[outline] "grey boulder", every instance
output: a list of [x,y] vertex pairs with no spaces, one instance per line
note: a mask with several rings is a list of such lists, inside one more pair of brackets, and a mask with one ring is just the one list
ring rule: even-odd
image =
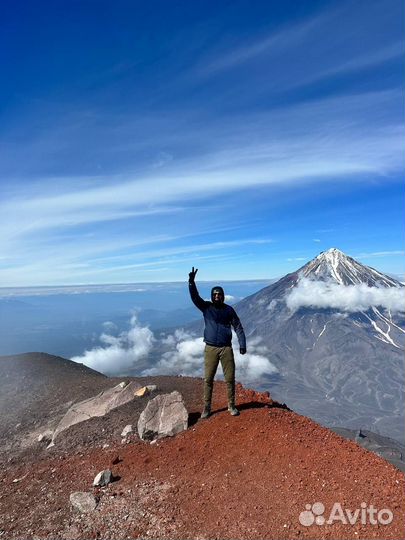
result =
[[154,440],[174,435],[187,429],[188,425],[188,413],[181,395],[178,391],[174,391],[169,394],[162,394],[157,396],[148,402],[147,406],[141,414],[138,421],[138,433],[140,438],[144,440]]
[[59,434],[71,426],[81,422],[86,421],[94,417],[100,417],[108,414],[111,410],[119,407],[135,399],[135,393],[141,386],[138,382],[132,381],[128,384],[123,382],[110,389],[105,390],[93,397],[72,405],[61,420],[53,434],[52,441],[48,447],[54,446],[55,440]]
[[52,439],[53,435],[53,431],[49,430],[47,430],[45,431],[39,435],[38,436],[37,441],[40,442],[45,443],[49,443]]
[[92,511],[96,508],[97,504],[97,499],[91,493],[85,492],[75,492],[70,494],[70,504],[77,509],[82,513],[87,513]]
[[132,433],[133,432],[133,428],[131,424],[127,424],[129,425],[126,425],[121,433],[121,437],[126,437]]
[[102,471],[98,473],[94,479],[93,484],[93,486],[105,486],[109,484],[112,480],[112,474],[111,470],[107,469]]

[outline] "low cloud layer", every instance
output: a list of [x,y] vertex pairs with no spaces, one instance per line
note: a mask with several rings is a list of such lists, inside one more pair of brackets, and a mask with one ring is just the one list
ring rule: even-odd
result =
[[331,282],[313,281],[307,278],[301,278],[297,286],[293,289],[286,299],[287,306],[293,311],[301,307],[335,308],[347,312],[365,311],[372,307],[381,306],[394,312],[405,311],[405,288],[393,287],[388,288],[370,287],[365,284],[349,285],[345,286]]
[[[146,326],[141,326],[134,314],[130,320],[131,330],[121,332],[117,336],[113,335],[117,330],[117,326],[109,321],[103,323],[104,331],[100,337],[101,345],[87,351],[81,356],[74,356],[71,360],[84,364],[93,369],[109,375],[123,373],[130,369],[136,371],[140,376],[163,375],[178,375],[202,377],[204,373],[204,350],[205,344],[202,337],[196,337],[188,332],[181,328],[159,340],[155,338],[152,331]],[[237,380],[246,383],[255,383],[265,375],[270,375],[278,372],[277,368],[269,361],[267,348],[261,344],[261,338],[256,338],[248,340],[248,353],[240,356],[237,338],[233,335],[233,346],[235,359]],[[147,356],[151,353],[154,345],[158,345],[165,350],[158,361],[145,370],[145,364],[149,363]],[[217,374],[217,378],[223,378],[220,365]]]
[[[147,355],[151,351],[155,339],[152,332],[148,327],[139,325],[135,314],[130,321],[130,330],[121,332],[117,337],[108,332],[100,335],[100,341],[104,344],[87,351],[81,356],[76,356],[70,359],[76,362],[82,363],[91,368],[106,374],[122,372],[129,368],[133,367],[136,362]],[[106,330],[111,332],[113,329],[113,323],[108,322],[103,325]]]
[[[195,337],[182,330],[176,330],[176,332],[166,337],[164,343],[171,346],[171,349],[163,354],[159,362],[151,368],[143,371],[142,375],[151,375],[164,374],[168,375],[203,376],[204,370],[204,350],[205,344],[202,337]],[[247,383],[252,383],[267,374],[274,374],[278,372],[277,368],[272,364],[266,356],[268,350],[260,344],[260,339],[250,340],[248,343],[248,353],[240,356],[238,343],[234,335],[233,346],[234,350],[236,369],[236,376],[237,380]],[[222,377],[222,371],[219,365],[217,376]]]

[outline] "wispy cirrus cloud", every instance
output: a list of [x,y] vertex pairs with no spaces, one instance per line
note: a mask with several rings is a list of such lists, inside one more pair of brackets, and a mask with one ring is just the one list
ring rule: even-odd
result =
[[[139,260],[141,256],[163,258],[175,253],[190,253],[215,249],[231,250],[241,244],[228,241],[224,244],[196,242],[197,249],[171,248],[166,243],[181,236],[180,230],[196,235],[208,229],[216,230],[225,224],[217,220],[222,214],[221,205],[228,196],[241,197],[258,189],[295,189],[313,184],[331,184],[357,179],[362,182],[400,170],[404,165],[403,143],[405,130],[395,119],[394,111],[401,97],[400,91],[386,91],[326,99],[238,119],[222,125],[215,137],[216,149],[210,148],[200,155],[183,156],[157,169],[152,167],[134,175],[127,172],[115,177],[98,178],[97,182],[81,178],[64,179],[57,190],[48,182],[29,188],[12,187],[12,194],[0,204],[1,246],[4,257],[9,257],[15,272],[8,279],[33,275],[49,276],[53,267],[56,280],[70,269],[70,280],[75,274],[78,283],[91,276],[91,268],[96,274],[109,276],[105,268],[94,265],[97,252],[108,266],[108,258],[124,255],[121,262],[129,270],[130,264],[147,266],[162,264],[151,260]],[[153,243],[161,229],[167,232],[154,253],[142,248],[141,244]],[[132,242],[136,260],[119,251],[120,244],[130,246]],[[370,127],[368,120],[371,111],[379,108],[385,111]],[[57,237],[70,234],[76,238],[70,242],[62,239],[59,246]],[[240,226],[235,216],[233,223],[228,223],[230,229]],[[205,204],[214,197],[217,208]],[[6,264],[0,274],[7,275],[10,266]],[[206,128],[205,137],[209,137],[211,128]],[[251,246],[257,240],[250,235]]]
[[[378,108],[388,109],[402,99],[401,93],[392,91],[322,100],[277,111],[256,117],[243,118],[238,129],[234,119],[227,129],[225,121],[221,131],[216,136],[216,149],[201,155],[179,159],[158,173],[150,171],[133,175],[127,172],[115,178],[101,179],[96,187],[88,187],[92,182],[79,180],[84,186],[75,190],[68,186],[78,185],[78,179],[66,179],[58,193],[44,192],[28,197],[25,189],[20,192],[16,188],[13,197],[1,205],[1,221],[6,235],[30,234],[36,230],[60,227],[74,227],[81,224],[120,220],[177,212],[177,205],[217,195],[263,186],[274,186],[295,183],[335,181],[336,177],[359,176],[372,173],[381,174],[400,169],[404,164],[402,145],[405,127],[388,117],[378,119],[372,128],[368,125],[369,112]],[[350,123],[345,119],[350,113]],[[208,128],[205,135],[210,136]]]
[[360,259],[365,258],[363,259],[370,258],[377,258],[391,256],[403,256],[405,255],[405,251],[403,250],[394,250],[390,251],[383,251],[364,253],[366,252],[358,253],[352,257]]
[[290,26],[274,32],[269,35],[253,41],[247,42],[235,47],[229,51],[224,51],[220,55],[216,50],[217,58],[211,60],[207,60],[198,67],[195,72],[198,76],[207,77],[239,66],[264,55],[280,55],[287,49],[291,49],[295,47],[314,31],[315,28],[320,27],[324,24],[329,17],[328,15],[321,15],[301,23]]
[[371,67],[380,64],[382,64],[393,59],[399,58],[405,56],[405,41],[402,40],[388,45],[369,54],[363,54],[356,57],[352,58],[341,64],[336,65],[320,73],[312,79],[312,81],[319,80],[326,77],[343,73],[355,72],[362,69]]
[[[405,42],[400,34],[380,36],[380,39],[373,39],[372,27],[377,32],[384,20],[390,21],[390,16],[374,5],[365,10],[364,6],[342,3],[338,6],[323,10],[304,20],[288,24],[281,28],[271,29],[259,39],[252,40],[246,39],[241,43],[230,42],[228,49],[216,50],[212,57],[205,58],[198,67],[196,74],[202,77],[214,77],[232,69],[245,71],[250,66],[255,75],[254,65],[265,65],[271,77],[265,84],[265,88],[272,90],[284,88],[288,90],[319,82],[338,75],[342,76],[360,72],[365,69],[379,66],[394,59],[405,57]],[[359,23],[367,19],[367,25]],[[387,8],[392,10],[394,6],[390,4]],[[289,69],[284,69],[287,61]],[[397,17],[401,16],[400,9]],[[319,43],[323,45],[320,50]]]
[[[205,252],[222,251],[228,248],[245,247],[251,245],[262,245],[272,243],[272,239],[264,238],[250,238],[248,239],[244,239],[228,241],[220,241],[207,243],[205,244],[197,243],[185,245],[179,245],[170,248],[166,247],[158,250],[145,250],[140,254],[134,254],[131,256],[126,255],[117,257],[121,258],[125,257],[127,261],[131,258],[138,258],[142,255],[142,258],[157,257],[163,258],[175,255],[194,254],[201,252]],[[117,256],[112,258],[116,260]]]
[[[303,203],[297,213],[294,199],[304,201],[313,185],[317,193],[339,192],[341,184],[353,186],[397,185],[405,165],[402,81],[399,61],[403,55],[403,5],[386,0],[317,6],[307,3],[293,13],[282,7],[274,17],[270,6],[262,5],[263,17],[242,5],[232,8],[240,22],[231,33],[218,31],[229,17],[229,7],[219,6],[202,18],[179,25],[175,7],[161,12],[174,19],[170,34],[144,48],[125,41],[118,57],[94,26],[84,25],[88,31],[87,45],[77,43],[78,62],[64,56],[67,48],[63,39],[49,48],[47,29],[37,37],[46,63],[48,52],[66,60],[55,80],[52,69],[36,84],[20,72],[28,94],[14,95],[0,128],[0,174],[2,178],[0,212],[0,276],[9,284],[54,277],[51,283],[81,282],[90,278],[112,280],[147,280],[151,274],[178,266],[178,275],[165,270],[159,279],[177,279],[188,252],[169,254],[167,250],[183,245],[186,232],[197,246],[212,243],[219,238],[227,241],[271,236],[291,208],[296,218],[309,212]],[[234,266],[235,277],[259,271],[262,278],[275,263],[271,249],[251,243],[245,262]],[[328,222],[333,213],[321,215],[318,205],[312,227],[306,231],[306,239],[318,234],[317,230],[334,229],[331,236],[340,236],[340,224]],[[228,273],[227,262],[235,262],[244,245],[225,243],[217,263]],[[148,41],[151,21],[145,20],[136,37]],[[27,63],[36,71],[39,54],[26,50]],[[203,247],[200,255],[216,274],[213,261]],[[21,42],[18,33],[9,40],[18,52]],[[3,79],[13,81],[13,63]],[[296,244],[287,253],[306,253]],[[102,41],[110,54],[102,54]],[[71,35],[68,21],[65,38]],[[62,78],[66,84],[56,92]],[[5,100],[10,94],[3,84]],[[164,231],[161,242],[153,242]]]

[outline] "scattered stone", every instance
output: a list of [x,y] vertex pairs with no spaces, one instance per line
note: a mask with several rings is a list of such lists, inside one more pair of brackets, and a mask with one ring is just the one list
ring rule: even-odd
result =
[[98,473],[94,479],[93,484],[93,486],[98,486],[100,487],[108,485],[112,480],[112,474],[111,470],[107,469]]
[[111,461],[111,464],[114,465],[115,465],[121,462],[122,460],[119,456],[115,456]]
[[96,509],[97,504],[97,500],[92,493],[85,492],[75,492],[71,493],[69,499],[71,504],[82,513],[87,513],[92,511]]
[[52,441],[53,432],[50,430],[46,430],[38,436],[37,441],[39,442],[48,443],[51,441]]
[[125,404],[133,400],[135,391],[140,388],[140,384],[132,380],[129,384],[123,382],[112,388],[106,390],[93,397],[72,405],[61,420],[53,434],[52,441],[48,448],[54,445],[55,440],[59,433],[65,430],[71,426],[84,421],[88,420],[93,417],[100,417],[105,415],[112,410]]
[[157,390],[157,385],[147,385],[143,387],[138,389],[135,393],[135,396],[140,397],[142,397],[148,395],[149,393]]
[[129,434],[133,432],[133,428],[131,424],[129,424],[125,426],[121,434],[121,437],[125,437]]
[[150,393],[149,392],[148,388],[146,386],[141,388],[136,391],[135,391],[134,395],[137,397],[143,397]]
[[140,438],[144,440],[152,440],[174,435],[187,429],[188,425],[188,413],[181,395],[177,390],[169,394],[161,394],[150,400],[138,419],[138,433]]
[[13,483],[17,483],[19,482],[28,476],[28,473],[25,474],[25,475],[19,478],[13,479],[12,483],[13,481]]
[[368,437],[361,431],[363,430],[359,429],[356,434],[355,439],[356,442],[361,443],[359,442],[364,443],[364,440]]

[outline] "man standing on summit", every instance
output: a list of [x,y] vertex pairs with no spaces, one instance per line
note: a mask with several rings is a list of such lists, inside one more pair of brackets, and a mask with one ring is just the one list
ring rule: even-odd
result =
[[198,270],[193,267],[189,275],[189,289],[191,298],[196,307],[202,311],[204,318],[205,326],[204,333],[205,351],[204,355],[205,365],[204,397],[205,405],[200,418],[207,418],[211,413],[211,404],[214,378],[220,361],[227,385],[228,399],[228,410],[233,417],[239,415],[239,411],[235,406],[235,365],[232,344],[232,334],[231,325],[235,330],[239,341],[240,351],[242,355],[246,353],[246,339],[242,325],[234,309],[230,306],[224,303],[224,290],[219,285],[211,289],[211,302],[203,300],[199,295],[195,282],[195,277]]

